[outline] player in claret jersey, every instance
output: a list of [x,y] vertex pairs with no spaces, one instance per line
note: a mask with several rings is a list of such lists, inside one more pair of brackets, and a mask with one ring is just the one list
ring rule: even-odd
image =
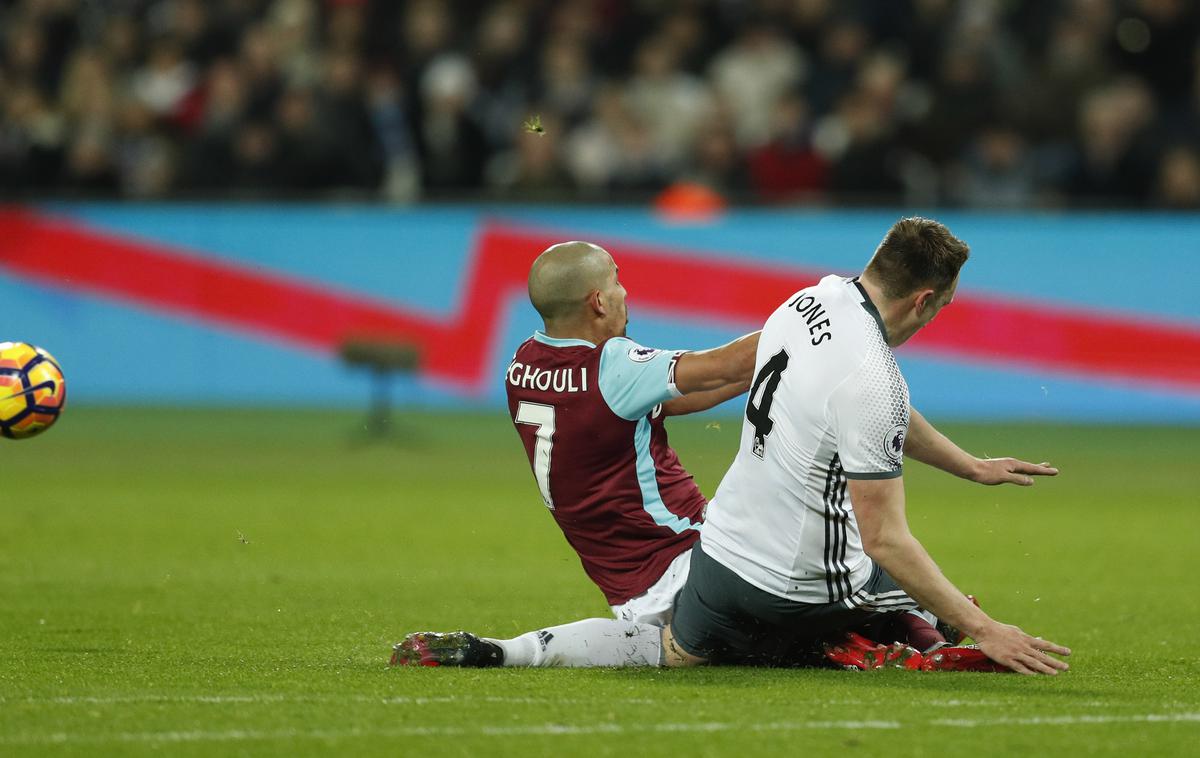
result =
[[757,332],[710,351],[684,352],[647,348],[627,338],[626,289],[620,284],[617,265],[603,248],[584,242],[565,242],[546,249],[531,266],[528,292],[546,327],[519,346],[504,376],[510,413],[526,451],[541,498],[581,560],[584,570],[603,592],[616,618],[586,620],[531,632],[511,640],[487,640],[465,632],[411,634],[394,648],[393,664],[548,666],[658,665],[661,657],[661,627],[670,620],[673,597],[687,578],[690,548],[697,541],[707,502],[667,441],[664,417],[706,410],[747,390],[759,337]]

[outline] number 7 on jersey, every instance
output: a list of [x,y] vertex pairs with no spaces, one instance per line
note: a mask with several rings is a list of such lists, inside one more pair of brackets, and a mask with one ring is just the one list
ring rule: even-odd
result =
[[526,424],[535,427],[535,446],[533,460],[534,475],[546,507],[553,510],[554,506],[550,491],[549,477],[555,428],[555,407],[548,405],[523,401],[518,404],[518,408],[515,420],[520,424]]

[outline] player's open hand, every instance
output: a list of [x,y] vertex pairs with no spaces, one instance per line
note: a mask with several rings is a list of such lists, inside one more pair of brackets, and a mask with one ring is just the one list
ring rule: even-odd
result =
[[1021,486],[1033,486],[1035,476],[1056,476],[1059,472],[1057,468],[1050,466],[1048,462],[1038,464],[1026,462],[1013,458],[988,458],[977,460],[975,473],[970,479],[980,484],[993,485],[1009,483]]
[[985,631],[978,634],[975,639],[981,651],[994,661],[1003,665],[1020,674],[1031,675],[1040,674],[1055,675],[1070,668],[1066,662],[1053,657],[1049,653],[1065,656],[1070,656],[1070,649],[1038,637],[1031,636],[1016,626],[994,622]]

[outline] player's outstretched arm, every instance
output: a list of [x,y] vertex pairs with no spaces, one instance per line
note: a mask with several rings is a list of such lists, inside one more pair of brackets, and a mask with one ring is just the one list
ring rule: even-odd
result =
[[709,409],[746,392],[749,388],[750,381],[727,384],[719,389],[687,394],[663,403],[663,414],[669,416],[677,416],[700,412]]
[[683,395],[724,390],[732,393],[725,398],[736,396],[739,390],[744,392],[752,378],[760,332],[754,332],[717,348],[683,354],[677,360],[674,377],[676,387]]
[[849,493],[865,551],[875,561],[916,601],[944,621],[961,629],[974,639],[989,658],[1022,674],[1055,674],[1068,668],[1068,664],[1047,654],[1070,655],[1069,649],[1055,643],[1030,636],[1017,627],[997,622],[971,603],[944,575],[909,529],[905,516],[903,478],[871,480],[853,479],[849,480]]
[[910,408],[910,423],[904,446],[905,455],[926,464],[968,480],[987,485],[1009,483],[1030,487],[1034,482],[1033,476],[1056,476],[1059,470],[1046,463],[1036,464],[1013,458],[978,458],[966,452],[935,428],[914,408]]

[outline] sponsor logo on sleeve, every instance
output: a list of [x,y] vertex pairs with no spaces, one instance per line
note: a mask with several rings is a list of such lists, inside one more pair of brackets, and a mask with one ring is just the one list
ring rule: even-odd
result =
[[905,441],[907,430],[907,426],[903,424],[897,424],[888,430],[883,441],[884,452],[888,459],[894,463],[898,464],[902,461]]
[[628,355],[631,361],[640,363],[647,362],[651,360],[662,351],[654,348],[634,347],[629,350]]

